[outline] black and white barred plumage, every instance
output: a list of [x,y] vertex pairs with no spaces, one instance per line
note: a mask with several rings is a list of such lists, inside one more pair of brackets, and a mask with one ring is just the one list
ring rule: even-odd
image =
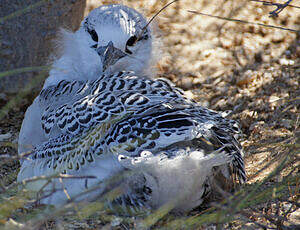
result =
[[[125,193],[108,204],[112,206],[118,205],[135,210],[145,208],[157,208],[164,204],[172,202],[175,210],[189,210],[201,204],[203,200],[213,192],[213,182],[216,174],[221,173],[226,180],[236,184],[235,176],[241,184],[246,180],[242,148],[235,136],[240,133],[235,121],[224,118],[221,114],[202,107],[194,101],[185,97],[183,91],[177,88],[165,79],[152,80],[141,71],[111,71],[119,61],[114,59],[111,70],[88,79],[67,76],[59,81],[52,76],[26,115],[21,132],[20,153],[28,149],[22,146],[32,142],[33,146],[29,148],[32,152],[22,163],[18,181],[35,176],[58,174],[65,174],[77,176],[93,176],[88,178],[75,179],[53,179],[49,185],[45,186],[46,181],[31,182],[29,188],[36,191],[43,188],[44,194],[52,194],[40,201],[49,204],[61,205],[71,198],[78,200],[86,199],[92,200],[104,193],[108,189],[109,179],[116,175],[131,171],[131,175],[119,181]],[[114,10],[133,21],[132,25],[145,24],[145,19],[136,21],[129,15],[140,15],[132,9],[114,4],[110,10],[109,5],[104,9],[95,9],[102,13],[107,9],[108,15]],[[26,138],[31,129],[40,136],[31,142]],[[100,184],[99,188],[78,198],[78,194]],[[149,38],[138,42],[147,47]],[[98,18],[93,18],[93,28],[97,27]],[[115,52],[110,43],[105,49]],[[95,33],[85,29],[88,34],[95,38]],[[88,26],[86,18],[83,27]],[[130,70],[136,70],[133,64]],[[131,12],[125,16],[123,12]],[[120,17],[113,17],[115,21]],[[93,13],[99,17],[104,16]],[[125,58],[121,55],[120,60]]]

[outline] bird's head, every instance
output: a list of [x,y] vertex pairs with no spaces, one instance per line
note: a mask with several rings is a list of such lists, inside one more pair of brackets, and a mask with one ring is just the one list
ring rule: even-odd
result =
[[99,74],[106,72],[111,73],[118,71],[133,71],[142,74],[146,72],[149,68],[150,62],[152,55],[152,40],[150,28],[146,27],[147,23],[146,19],[134,9],[121,5],[116,4],[114,5],[105,5],[91,11],[89,15],[83,20],[79,29],[74,33],[63,31],[63,49],[61,58],[54,62],[52,74],[60,75],[64,74],[67,77],[57,77],[66,79],[70,78],[81,79],[94,79],[99,77]]
[[86,42],[84,48],[89,48],[99,56],[98,61],[101,65],[103,72],[111,68],[112,72],[115,69],[127,69],[139,72],[144,68],[150,58],[151,48],[151,36],[149,28],[144,28],[147,22],[143,16],[133,9],[122,5],[106,5],[98,8],[92,11],[83,21],[78,33]]

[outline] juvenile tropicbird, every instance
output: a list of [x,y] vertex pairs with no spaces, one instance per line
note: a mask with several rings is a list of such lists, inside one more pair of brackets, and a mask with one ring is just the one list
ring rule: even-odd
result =
[[[106,5],[93,10],[83,21],[79,30],[74,33],[65,32],[63,54],[54,64],[40,94],[28,109],[21,129],[19,143],[19,153],[33,151],[26,159],[22,160],[18,181],[36,176],[49,175],[57,173],[79,176],[93,176],[93,178],[69,179],[53,179],[51,184],[43,187],[47,181],[39,181],[28,184],[28,188],[37,191],[43,188],[45,198],[40,201],[47,204],[62,205],[71,198],[93,200],[107,190],[106,184],[113,175],[130,171],[134,174],[125,179],[121,185],[125,193],[112,202],[134,208],[146,207],[157,208],[164,204],[172,202],[175,210],[188,210],[197,206],[216,189],[217,176],[223,178],[226,183],[235,183],[235,175],[242,184],[246,179],[245,174],[242,149],[235,136],[240,132],[235,122],[222,117],[219,113],[209,110],[186,98],[182,91],[163,79],[151,80],[149,76],[150,64],[152,57],[152,35],[145,18],[133,9],[122,5]],[[100,183],[99,188],[81,197],[77,197],[80,193]]]

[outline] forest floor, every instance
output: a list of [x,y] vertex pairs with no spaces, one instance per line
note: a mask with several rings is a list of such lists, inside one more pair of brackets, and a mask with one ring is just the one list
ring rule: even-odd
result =
[[[254,190],[257,194],[252,201],[253,205],[245,205],[233,212],[234,219],[218,221],[199,220],[197,228],[201,229],[218,227],[222,229],[292,229],[300,225],[299,196],[299,177],[300,127],[300,35],[294,32],[251,24],[240,23],[199,15],[187,11],[191,10],[236,19],[300,30],[300,9],[293,7],[287,7],[275,18],[269,16],[269,12],[277,8],[273,6],[266,6],[261,3],[243,0],[239,1],[225,1],[221,0],[205,1],[182,0],[175,3],[164,10],[154,21],[152,28],[156,35],[157,60],[155,76],[168,78],[186,91],[187,95],[193,98],[204,106],[217,111],[231,110],[230,118],[239,121],[243,132],[242,145],[244,149],[248,181],[244,189],[244,198]],[[19,102],[17,106],[8,112],[4,119],[0,120],[0,155],[16,156],[18,134],[26,109],[32,102],[37,93],[25,95]],[[50,229],[56,226],[71,229],[96,229],[101,226],[105,229],[127,229],[133,226],[138,228],[135,221],[116,217],[100,217],[95,214],[92,218],[77,218],[66,212],[63,221],[48,221],[41,227]],[[198,211],[194,211],[181,218],[168,215],[153,222],[153,228],[169,228],[188,229],[190,222],[200,216]],[[7,186],[16,180],[19,164],[17,160],[1,158],[0,177],[3,185]],[[165,1],[122,1],[127,5],[139,10],[149,18],[161,9]],[[3,221],[0,210],[0,225],[17,228],[21,223],[31,223],[29,218],[21,222],[15,222],[17,214],[12,214]],[[121,1],[104,1],[88,0],[86,12],[104,3],[117,3]],[[15,95],[0,94],[0,108],[13,99]],[[212,214],[204,210],[200,212],[208,215]],[[216,222],[225,224],[220,226]]]

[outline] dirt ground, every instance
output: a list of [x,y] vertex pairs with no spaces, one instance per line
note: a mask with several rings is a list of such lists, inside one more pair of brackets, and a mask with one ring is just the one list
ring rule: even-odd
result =
[[[268,200],[244,209],[238,216],[236,220],[221,227],[228,229],[264,229],[271,228],[292,229],[300,225],[299,196],[299,177],[297,178],[299,164],[300,110],[300,37],[299,33],[249,24],[240,23],[217,19],[188,12],[190,10],[257,23],[273,25],[300,31],[300,8],[287,7],[275,18],[269,17],[269,12],[275,9],[275,6],[266,6],[261,3],[243,0],[239,1],[216,0],[210,1],[204,0],[200,1],[182,0],[173,4],[166,9],[154,20],[153,29],[156,35],[158,59],[156,77],[164,77],[170,79],[178,86],[184,89],[188,95],[209,108],[218,111],[232,110],[230,117],[240,122],[243,133],[242,144],[245,151],[246,167],[248,179],[247,185],[250,189],[257,184],[264,181],[258,190],[267,190],[281,183],[292,176],[293,180],[285,188],[283,196],[271,198],[273,192]],[[17,104],[0,122],[0,155],[8,154],[13,156],[17,154],[17,138],[24,113],[36,95],[29,94],[20,99]],[[150,19],[167,1],[128,1],[121,2],[142,12]],[[19,166],[17,160],[6,160],[1,162],[0,175],[3,185],[8,185],[15,180]],[[62,224],[63,228],[78,229],[95,229],[103,225],[103,221],[77,220],[70,220]],[[86,13],[97,6],[108,3],[120,3],[120,1],[102,1],[88,0]],[[265,179],[280,163],[287,155],[288,159],[282,170],[273,177]],[[0,107],[5,106],[15,96],[0,93]],[[126,229],[121,220],[119,224],[107,222],[104,229]],[[154,228],[165,227],[165,219],[156,224]],[[299,2],[293,0],[291,4],[300,6]],[[51,223],[46,226],[51,229]]]

